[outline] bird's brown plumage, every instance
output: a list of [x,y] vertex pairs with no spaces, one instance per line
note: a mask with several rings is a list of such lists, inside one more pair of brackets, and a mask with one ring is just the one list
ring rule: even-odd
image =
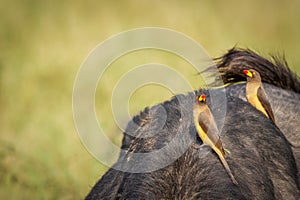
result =
[[226,171],[233,182],[233,183],[237,185],[238,184],[232,173],[226,160],[225,159],[225,153],[222,144],[221,140],[218,134],[219,132],[217,127],[213,116],[209,108],[205,102],[206,101],[206,97],[203,93],[202,95],[196,97],[196,101],[194,105],[193,113],[194,117],[194,121],[197,132],[203,143],[211,147],[217,154]]
[[270,104],[267,96],[263,87],[260,75],[257,71],[251,69],[249,70],[244,70],[244,73],[247,77],[246,96],[247,99],[250,104],[260,111],[269,118],[275,123],[275,118]]

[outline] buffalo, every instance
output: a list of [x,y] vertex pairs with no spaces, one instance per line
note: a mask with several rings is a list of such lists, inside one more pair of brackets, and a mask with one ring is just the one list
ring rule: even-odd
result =
[[[249,50],[235,48],[216,60],[216,65],[209,68],[204,72],[214,76],[212,68],[218,68],[221,74],[221,79],[217,79],[211,84],[218,85],[222,82],[226,84],[225,87],[216,89],[212,87],[191,92],[185,95],[177,95],[170,100],[146,109],[130,121],[124,133],[121,147],[127,153],[121,153],[118,160],[95,185],[85,199],[243,199],[300,199],[299,185],[300,145],[298,117],[300,112],[300,82],[298,77],[289,70],[285,61],[280,59],[268,60]],[[208,97],[208,104],[216,119],[223,146],[231,152],[226,159],[239,185],[233,184],[219,160],[217,155],[198,138],[193,121],[193,108],[194,96],[204,92]],[[246,67],[254,69],[260,73],[276,119],[276,125],[264,115],[249,104],[245,98],[245,78],[240,71]],[[134,155],[141,153],[141,155],[161,150],[166,149],[160,153],[143,157]]]

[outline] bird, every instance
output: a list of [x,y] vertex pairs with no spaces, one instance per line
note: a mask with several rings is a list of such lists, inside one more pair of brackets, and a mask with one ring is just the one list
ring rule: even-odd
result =
[[193,114],[195,126],[198,134],[204,144],[212,148],[218,156],[227,173],[235,185],[238,185],[238,183],[233,175],[225,158],[226,155],[220,138],[218,133],[219,133],[216,123],[212,114],[209,108],[206,103],[206,95],[204,94],[199,95],[201,96],[196,96],[196,100],[193,107]]
[[272,120],[275,125],[275,119],[269,100],[267,96],[263,87],[260,74],[256,70],[250,69],[244,69],[246,70],[242,70],[247,77],[246,92],[246,97],[248,102],[253,106],[260,111],[267,117]]

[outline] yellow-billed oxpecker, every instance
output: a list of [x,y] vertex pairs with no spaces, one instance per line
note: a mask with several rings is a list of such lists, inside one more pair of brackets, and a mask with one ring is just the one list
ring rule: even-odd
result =
[[252,69],[246,70],[246,68],[243,72],[247,77],[246,93],[246,97],[249,103],[269,118],[275,123],[275,120],[273,112],[267,96],[263,87],[260,75],[258,72]]
[[229,176],[233,182],[233,183],[237,185],[238,184],[231,171],[226,160],[225,161],[225,156],[226,156],[219,136],[219,132],[217,127],[213,116],[209,108],[206,103],[206,95],[204,94],[199,95],[201,96],[196,96],[196,100],[194,104],[193,113],[194,117],[194,121],[197,132],[204,144],[209,146],[215,151]]

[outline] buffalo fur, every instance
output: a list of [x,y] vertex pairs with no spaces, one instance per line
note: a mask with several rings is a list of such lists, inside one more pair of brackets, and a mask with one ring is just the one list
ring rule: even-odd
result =
[[[219,85],[226,84],[226,90],[228,95],[238,97],[246,101],[245,92],[245,84],[246,78],[242,71],[245,69],[253,69],[259,72],[262,79],[265,90],[269,98],[270,103],[276,120],[276,124],[283,133],[292,146],[293,151],[298,167],[298,171],[300,171],[300,126],[299,122],[300,110],[300,80],[298,76],[291,71],[284,57],[274,56],[269,60],[257,54],[250,50],[246,49],[233,48],[220,58],[215,59],[216,65],[205,70],[205,72],[210,72],[209,74],[216,78],[212,84],[213,85]],[[216,67],[220,73],[220,74],[216,71]]]
[[[181,151],[181,146],[185,146],[188,142],[191,145],[176,161],[162,169],[147,173],[127,173],[115,170],[111,168],[93,188],[86,199],[216,199],[220,198],[235,199],[272,199],[299,198],[299,189],[296,164],[290,146],[282,133],[274,124],[261,113],[245,102],[237,98],[230,97],[227,102],[218,102],[227,105],[227,112],[224,127],[221,133],[221,137],[225,148],[231,151],[230,155],[226,158],[239,184],[235,186],[231,181],[216,155],[209,147],[203,146],[196,148],[191,143],[202,145],[196,138],[196,131],[192,121],[192,114],[189,114],[190,120],[178,120],[184,115],[192,112],[190,95],[186,95],[185,100],[180,103],[175,98],[162,104],[168,114],[167,120],[162,130],[154,136],[149,138],[134,138],[130,141],[131,136],[125,136],[123,141],[122,148],[128,148],[133,152],[146,152],[168,144],[176,134],[181,134],[183,138],[174,149],[174,151]],[[133,119],[140,125],[144,126],[157,116],[156,106],[140,115]],[[148,129],[137,128],[137,130],[132,130],[130,126],[126,129],[147,134]],[[126,154],[125,158],[121,155],[116,165],[131,154]],[[160,122],[156,122],[151,125],[155,126]],[[160,159],[166,159],[163,154]],[[173,151],[168,154],[173,155]]]
[[[222,74],[221,79],[215,79],[215,85],[220,85],[221,81],[228,84],[226,89],[227,101],[217,96],[224,93],[224,89],[213,89],[196,91],[196,95],[203,92],[207,94],[208,103],[217,122],[223,146],[231,152],[226,158],[234,176],[238,180],[238,185],[234,185],[220,162],[217,155],[198,138],[193,121],[192,109],[194,98],[194,92],[187,95],[178,95],[171,100],[146,109],[130,121],[124,135],[121,148],[127,152],[121,153],[117,162],[95,185],[85,199],[299,199],[299,182],[298,178],[300,159],[300,149],[295,147],[300,141],[298,119],[300,111],[300,88],[299,79],[287,66],[286,61],[274,57],[272,62],[248,50],[232,49],[226,54],[217,60],[217,66]],[[245,67],[254,69],[260,72],[268,96],[278,124],[276,125],[257,110],[245,101],[245,84],[231,85],[246,80],[241,72]],[[143,163],[139,158],[134,157],[134,153],[145,153],[167,147],[174,139],[178,138],[172,148],[156,157],[151,157]],[[154,163],[159,163],[171,158],[177,158],[175,161],[160,169],[150,171]],[[134,169],[138,169],[142,167],[150,170],[146,173],[134,173]],[[132,173],[115,170],[115,167],[133,171]],[[210,103],[212,96],[215,101]],[[297,169],[296,160],[299,164]],[[207,70],[212,72],[213,68]]]
[[[246,77],[243,73],[243,69],[253,69],[259,72],[262,78],[262,81],[278,87],[300,93],[300,82],[299,78],[296,74],[292,72],[287,63],[284,56],[283,57],[272,55],[270,60],[263,57],[248,49],[231,48],[226,54],[219,58],[216,58],[215,61],[217,62],[215,66],[210,67],[202,72],[213,72],[212,75],[216,78],[212,85],[229,84],[233,84],[242,81],[246,81]],[[216,66],[220,73],[221,79],[218,73],[216,73]]]

